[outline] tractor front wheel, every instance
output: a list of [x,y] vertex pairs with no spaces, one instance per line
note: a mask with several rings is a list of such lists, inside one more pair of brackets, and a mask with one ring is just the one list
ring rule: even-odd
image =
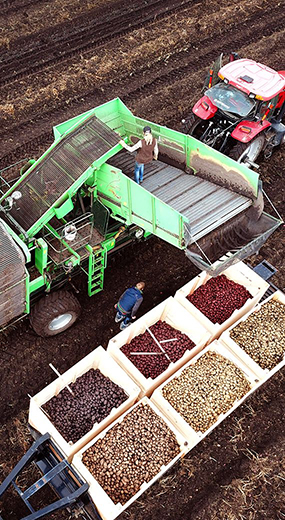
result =
[[183,132],[189,135],[194,137],[199,140],[201,140],[202,135],[203,136],[209,125],[209,121],[208,120],[204,120],[199,118],[192,113],[188,118],[186,118],[183,124]]
[[68,291],[61,290],[47,295],[38,301],[32,309],[30,316],[30,322],[33,329],[38,335],[43,337],[54,336],[66,330],[74,324],[81,312],[81,307],[76,297]]
[[229,154],[230,157],[238,162],[246,165],[250,167],[256,160],[261,152],[264,146],[265,138],[263,134],[259,135],[249,143],[244,143],[238,142],[234,145]]

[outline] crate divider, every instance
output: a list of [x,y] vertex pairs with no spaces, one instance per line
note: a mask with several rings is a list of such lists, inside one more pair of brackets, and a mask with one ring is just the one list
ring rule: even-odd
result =
[[[172,296],[165,300],[111,339],[108,344],[107,351],[135,382],[141,389],[139,397],[141,398],[145,395],[149,397],[155,388],[204,348],[210,341],[210,333],[200,322],[196,320],[195,316],[188,313]],[[144,333],[144,331],[160,320],[164,321],[174,328],[179,330],[187,335],[196,345],[193,349],[187,350],[181,358],[174,363],[170,363],[169,367],[161,374],[154,379],[145,377],[126,356],[121,350],[124,345],[130,343],[134,337]]]

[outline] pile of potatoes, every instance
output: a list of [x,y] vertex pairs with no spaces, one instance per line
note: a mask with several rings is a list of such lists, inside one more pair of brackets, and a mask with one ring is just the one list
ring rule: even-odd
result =
[[112,500],[123,505],[135,494],[139,491],[142,484],[151,480],[160,470],[162,465],[167,465],[174,457],[180,453],[180,448],[174,434],[161,418],[155,413],[149,405],[140,404],[124,417],[123,421],[118,423],[109,430],[102,439],[98,439],[95,444],[86,450],[83,454],[82,460],[84,464]]

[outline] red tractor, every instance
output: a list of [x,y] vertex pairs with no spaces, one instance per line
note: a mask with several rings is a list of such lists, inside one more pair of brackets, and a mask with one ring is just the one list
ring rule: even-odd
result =
[[262,151],[265,158],[270,158],[274,146],[278,146],[285,142],[285,126],[282,122],[285,112],[285,71],[276,71],[266,66],[249,59],[240,59],[236,53],[231,53],[229,63],[222,67],[222,54],[213,65],[209,72],[204,85],[205,92],[202,98],[194,105],[191,115],[182,121],[184,132],[229,156],[239,162],[244,163],[250,167],[259,167],[255,162]]

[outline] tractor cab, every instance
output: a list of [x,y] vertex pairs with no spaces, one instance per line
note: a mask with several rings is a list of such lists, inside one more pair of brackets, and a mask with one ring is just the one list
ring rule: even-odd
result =
[[[244,93],[246,98],[252,100],[252,105],[256,107],[255,114],[255,118],[262,120],[265,115],[269,121],[272,116],[277,115],[285,100],[285,71],[278,72],[266,66],[252,60],[242,59],[231,62],[221,68],[218,74],[219,78],[227,85],[230,92],[234,92],[237,98],[240,91]],[[234,90],[230,88],[234,86]],[[238,99],[235,101],[238,103]]]

